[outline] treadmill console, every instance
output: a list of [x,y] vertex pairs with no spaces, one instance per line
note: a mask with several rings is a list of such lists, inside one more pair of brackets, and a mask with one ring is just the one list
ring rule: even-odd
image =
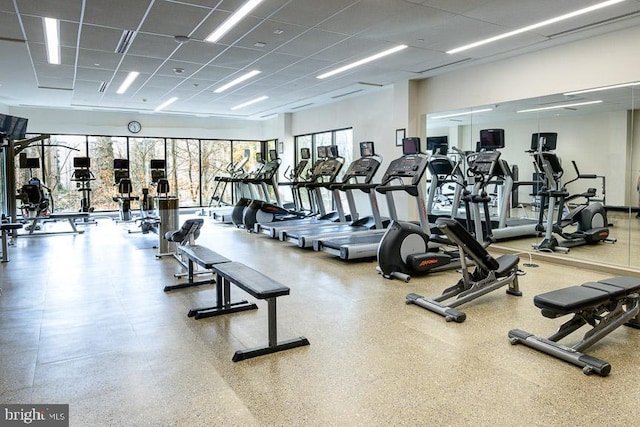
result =
[[406,155],[392,161],[389,166],[382,179],[382,184],[384,185],[396,178],[411,178],[411,185],[417,185],[424,174],[425,173],[428,161],[425,157],[417,155]]
[[497,164],[501,153],[498,151],[483,151],[476,154],[472,162],[469,166],[468,170],[468,174],[478,176],[483,176],[489,178],[493,176],[495,171],[495,167]]
[[363,157],[351,163],[345,174],[342,179],[346,183],[349,179],[357,177],[363,177],[365,183],[369,183],[374,177],[380,165],[380,163],[376,158],[372,157]]
[[314,170],[314,179],[317,179],[321,177],[325,177],[329,179],[329,181],[333,181],[342,168],[343,164],[341,161],[336,158],[331,158],[333,159],[328,159],[318,164]]

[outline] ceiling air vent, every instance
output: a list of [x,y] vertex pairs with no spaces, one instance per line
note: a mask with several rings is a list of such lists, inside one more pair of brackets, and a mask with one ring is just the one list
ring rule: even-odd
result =
[[131,30],[124,30],[115,51],[115,53],[124,54],[129,47],[135,36],[136,32]]
[[99,93],[103,93],[105,92],[108,85],[107,82],[103,81],[102,81],[99,88]]

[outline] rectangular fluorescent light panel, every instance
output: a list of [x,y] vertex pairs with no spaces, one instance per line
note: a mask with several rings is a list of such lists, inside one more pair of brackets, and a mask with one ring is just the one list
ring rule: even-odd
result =
[[569,96],[581,94],[601,91],[615,89],[619,88],[630,87],[640,85],[640,82],[634,82],[630,83],[627,83],[614,85],[606,86],[595,88],[569,92],[562,94],[565,96]]
[[45,38],[47,50],[48,63],[53,64],[60,64],[61,61],[60,56],[59,29],[59,22],[57,19],[49,18],[43,18],[45,33]]
[[559,105],[547,107],[536,108],[532,109],[528,109],[517,111],[517,113],[534,112],[550,110],[568,108],[582,106],[602,103],[602,100],[596,100],[598,101],[593,101],[577,103]]
[[249,0],[225,21],[224,21],[222,25],[212,32],[205,40],[205,41],[213,43],[217,42],[225,34],[256,7],[263,0]]
[[245,107],[262,101],[268,99],[268,96],[262,96],[246,102],[235,106],[230,109],[232,110],[237,110]]
[[430,118],[436,120],[438,119],[442,119],[456,117],[473,114],[485,112],[492,111],[492,108],[487,108],[483,109],[473,110],[472,111],[457,113],[450,114],[439,116],[432,117]]
[[553,18],[528,26],[518,29],[476,42],[453,49],[446,52],[448,54],[454,54],[473,48],[500,40],[555,23],[562,21],[597,10],[619,3],[626,0],[611,0],[600,3],[572,12]]
[[408,47],[407,45],[400,45],[395,47],[352,63],[348,64],[344,66],[318,76],[315,78],[323,79],[334,75],[348,70],[392,54],[402,50]]
[[214,89],[214,93],[220,93],[236,85],[257,75],[261,73],[261,72],[257,70],[253,70],[220,87],[215,90]]
[[172,97],[154,109],[154,111],[160,111],[164,109],[170,105],[171,104],[178,100],[178,97]]
[[128,89],[133,82],[138,76],[140,72],[136,72],[134,71],[129,73],[121,85],[118,89],[116,93],[119,94],[124,94]]

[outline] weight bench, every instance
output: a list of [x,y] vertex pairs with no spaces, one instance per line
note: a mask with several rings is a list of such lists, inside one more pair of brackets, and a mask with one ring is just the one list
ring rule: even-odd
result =
[[2,253],[1,262],[5,263],[9,261],[8,256],[8,237],[9,233],[15,230],[22,228],[24,226],[20,223],[12,223],[2,221],[0,225],[2,244]]
[[[448,218],[440,218],[435,222],[439,229],[453,242],[457,244],[459,249],[462,277],[455,285],[444,290],[440,296],[432,299],[428,299],[415,293],[411,293],[406,296],[406,303],[418,305],[428,310],[444,316],[446,321],[464,322],[467,314],[455,308],[503,286],[508,285],[507,294],[518,296],[523,295],[519,289],[518,276],[524,274],[519,268],[519,257],[511,254],[505,254],[495,258],[490,255],[482,244],[477,241],[462,225],[455,220]],[[466,257],[472,260],[475,265],[473,272],[469,274]],[[444,302],[453,299],[449,304]]]
[[[508,334],[511,344],[520,343],[583,368],[584,374],[596,373],[604,377],[610,373],[611,365],[607,362],[583,353],[588,348],[622,325],[629,326],[640,329],[639,303],[640,279],[633,277],[614,277],[609,279],[586,283],[580,286],[573,286],[548,292],[534,297],[534,305],[541,309],[543,317],[554,318],[572,314],[572,318],[560,326],[557,332],[547,338],[542,338],[518,329],[511,330]],[[557,342],[587,324],[592,327],[577,344],[569,347]]]
[[[48,215],[24,218],[25,222],[30,223],[26,228],[29,233],[22,236],[36,236],[60,234],[80,234],[84,233],[84,230],[78,230],[76,226],[76,220],[80,219],[85,220],[89,218],[89,213],[82,212],[78,213],[70,213],[61,212],[59,213],[52,213]],[[43,232],[33,233],[37,228],[40,221],[45,222],[63,220],[63,218],[67,220],[73,231],[65,231]]]
[[235,362],[259,356],[299,347],[309,345],[308,339],[302,336],[297,338],[278,342],[277,333],[276,298],[291,293],[289,288],[265,275],[239,262],[226,262],[216,264],[211,267],[215,272],[218,280],[216,305],[212,307],[190,309],[188,316],[198,319],[238,312],[257,308],[256,304],[245,301],[231,302],[230,284],[232,284],[258,299],[267,300],[268,306],[268,345],[246,350],[237,350],[232,359]]
[[230,262],[230,260],[215,252],[203,246],[197,245],[191,246],[178,246],[177,249],[180,255],[187,259],[187,281],[185,282],[173,285],[168,285],[164,287],[164,292],[180,289],[208,284],[216,284],[215,277],[195,282],[194,277],[197,273],[195,270],[195,264],[207,270],[211,270],[211,273],[215,275],[213,268],[217,264]]

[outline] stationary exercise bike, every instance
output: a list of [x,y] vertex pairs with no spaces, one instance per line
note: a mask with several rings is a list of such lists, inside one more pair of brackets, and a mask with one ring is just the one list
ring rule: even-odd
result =
[[[596,178],[596,175],[589,175],[580,173],[575,162],[573,164],[577,176],[563,185],[560,182],[564,173],[560,160],[556,154],[548,151],[541,151],[535,154],[536,160],[535,164],[539,172],[543,174],[546,184],[540,192],[541,202],[539,225],[542,230],[544,219],[544,206],[548,204],[546,226],[544,226],[545,236],[543,240],[532,246],[537,250],[569,252],[571,247],[596,244],[602,242],[615,243],[616,239],[609,236],[609,231],[606,210],[600,202],[592,202],[591,200],[595,195],[596,189],[590,188],[587,192],[571,195],[566,189],[567,185],[580,179]],[[584,201],[566,214],[567,202],[582,198]],[[566,231],[566,227],[575,227],[575,231]],[[558,241],[554,234],[560,236],[563,240]]]

